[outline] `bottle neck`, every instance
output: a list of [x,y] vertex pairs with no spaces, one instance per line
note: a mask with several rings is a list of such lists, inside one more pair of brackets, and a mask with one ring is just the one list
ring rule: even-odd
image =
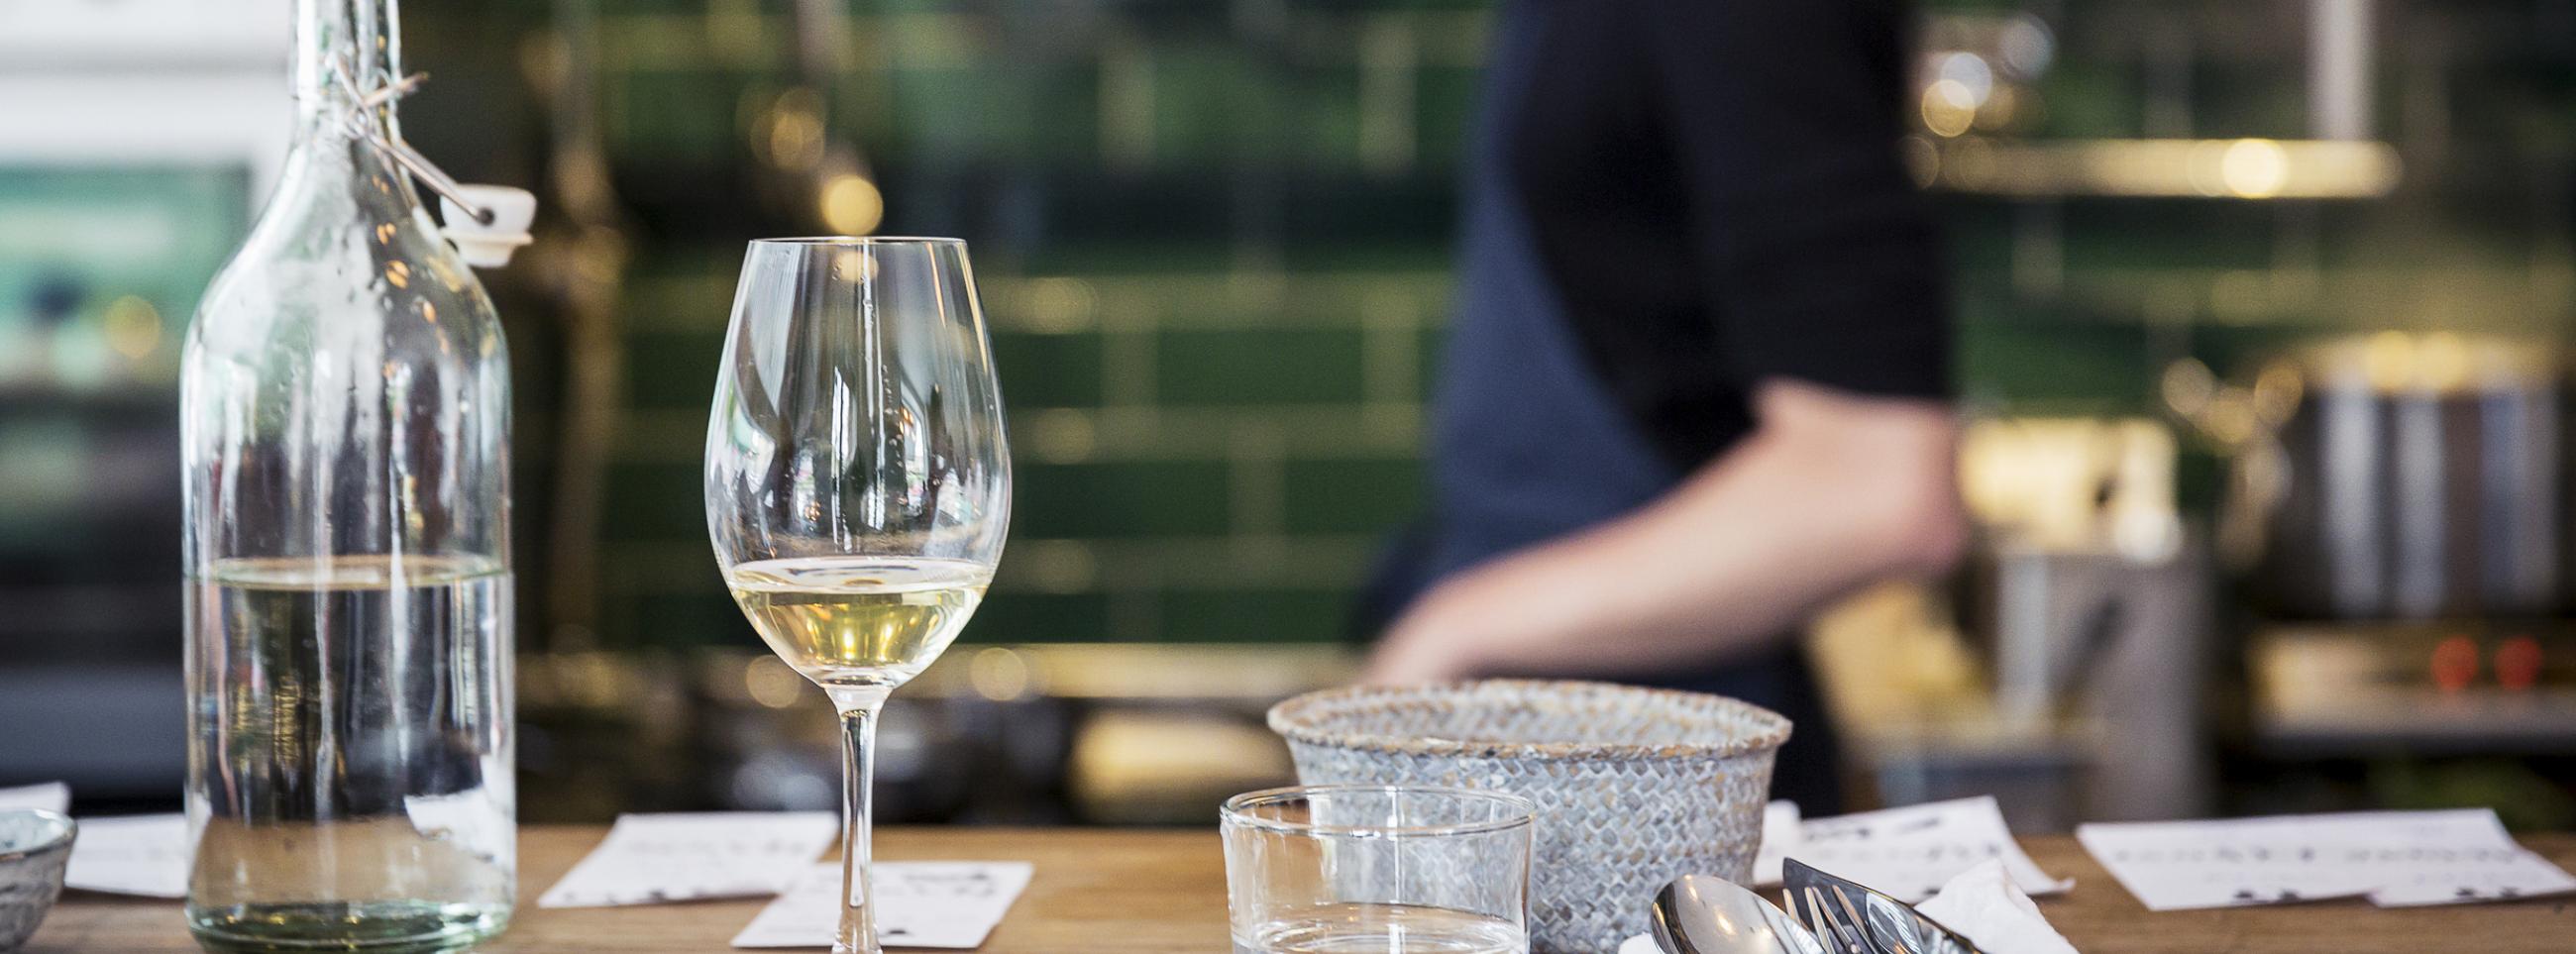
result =
[[[295,41],[296,53],[295,96],[298,106],[298,135],[306,139],[344,135],[340,125],[361,91],[377,89],[400,78],[399,0],[296,0]],[[392,104],[376,109],[370,119],[391,136],[399,136]],[[355,80],[357,90],[348,89],[346,80]]]

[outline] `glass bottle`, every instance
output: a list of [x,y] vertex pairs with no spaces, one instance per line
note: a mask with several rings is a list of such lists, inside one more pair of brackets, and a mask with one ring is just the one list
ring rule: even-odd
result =
[[399,137],[391,104],[362,109],[360,96],[398,77],[397,4],[391,0],[297,0],[296,142],[279,185],[242,248],[211,285],[189,332],[182,376],[190,757],[186,799],[195,851],[186,916],[198,943],[212,951],[441,951],[467,948],[506,926],[515,887],[507,355],[488,296],[430,222],[407,175],[360,134]]

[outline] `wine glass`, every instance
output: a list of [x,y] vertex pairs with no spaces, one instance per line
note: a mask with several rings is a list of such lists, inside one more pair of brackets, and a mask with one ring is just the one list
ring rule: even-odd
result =
[[955,239],[820,238],[752,241],[739,284],[711,415],[705,463],[705,497],[714,549],[735,600],[772,651],[827,692],[844,727],[844,904],[835,954],[879,952],[868,877],[873,732],[889,692],[926,668],[953,641],[982,598],[1003,546],[1010,505],[1010,473],[1002,408],[988,338],[964,243]]

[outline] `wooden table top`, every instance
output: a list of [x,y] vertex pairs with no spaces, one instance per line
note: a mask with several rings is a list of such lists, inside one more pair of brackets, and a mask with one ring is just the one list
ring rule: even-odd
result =
[[[1222,862],[1214,833],[1206,831],[915,829],[881,831],[877,857],[886,860],[1030,860],[1036,864],[1036,878],[984,947],[986,954],[1219,954],[1228,950]],[[2085,954],[2423,954],[2438,951],[2476,951],[2482,954],[2565,954],[2576,949],[2576,898],[2459,907],[2376,909],[2360,901],[2160,914],[2147,912],[2069,837],[2023,838],[2024,845],[2044,869],[2079,882],[2071,894],[2041,902],[2048,918]],[[603,827],[535,827],[523,830],[521,903],[514,926],[487,951],[670,954],[729,951],[728,941],[766,901],[719,902],[611,909],[539,910],[533,900],[597,842]],[[181,924],[178,904],[72,892],[52,913],[24,953],[177,954],[195,951]],[[2524,844],[2576,869],[2576,835],[2525,837]]]

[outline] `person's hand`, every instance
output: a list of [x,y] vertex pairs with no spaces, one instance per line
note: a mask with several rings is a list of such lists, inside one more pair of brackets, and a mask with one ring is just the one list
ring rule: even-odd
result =
[[1366,669],[1366,682],[1388,684],[1530,674],[1562,678],[1611,677],[1717,664],[1780,644],[1814,608],[1880,580],[1945,573],[1967,542],[1968,522],[1956,486],[1956,429],[1949,408],[1930,402],[1849,395],[1818,386],[1775,379],[1756,392],[1762,422],[1757,432],[1656,501],[1620,518],[1480,564],[1432,588],[1391,627]]
[[1391,626],[1369,659],[1361,682],[1370,685],[1400,685],[1454,681],[1485,675],[1483,652],[1496,634],[1482,618],[1487,599],[1494,597],[1495,568],[1490,567],[1461,575],[1428,591]]
[[1361,680],[1366,685],[1405,685],[1454,681],[1471,677],[1474,673],[1464,646],[1440,630],[1423,628],[1398,628],[1391,630],[1370,656]]

